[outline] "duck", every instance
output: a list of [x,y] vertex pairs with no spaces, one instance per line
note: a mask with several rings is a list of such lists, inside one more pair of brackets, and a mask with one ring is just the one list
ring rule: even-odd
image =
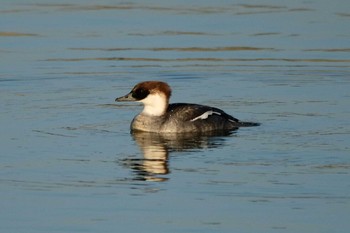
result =
[[241,127],[246,127],[259,126],[260,123],[241,121],[218,108],[205,105],[190,103],[169,103],[172,92],[171,88],[166,82],[158,81],[145,81],[136,84],[128,94],[115,99],[116,102],[141,102],[144,106],[142,112],[136,115],[131,122],[130,127],[131,132],[136,132],[138,131],[156,133],[196,133],[219,132],[227,132],[235,130]]

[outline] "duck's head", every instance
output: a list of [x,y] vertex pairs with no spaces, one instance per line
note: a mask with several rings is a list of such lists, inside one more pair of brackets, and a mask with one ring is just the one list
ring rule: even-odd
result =
[[141,102],[144,104],[144,108],[142,112],[144,114],[155,116],[160,116],[164,114],[168,106],[171,93],[171,88],[167,83],[159,81],[146,81],[137,84],[127,95],[120,97],[115,99],[115,101],[122,102],[128,101]]

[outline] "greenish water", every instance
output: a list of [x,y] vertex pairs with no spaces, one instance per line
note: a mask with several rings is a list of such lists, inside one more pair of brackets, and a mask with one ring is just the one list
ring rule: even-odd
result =
[[[349,16],[350,4],[346,1],[301,1],[285,2],[268,0],[256,2],[222,1],[173,1],[168,3],[161,1],[24,1],[2,1],[0,12],[0,162],[0,232],[285,232],[347,232],[350,226],[348,219],[350,212],[350,150],[349,146],[350,132],[350,45]],[[179,138],[129,134],[130,120],[142,109],[138,104],[116,104],[113,99],[126,93],[139,81],[160,80],[168,82],[173,88],[172,102],[189,102],[217,106],[241,120],[261,122],[262,126],[240,129],[226,136]]]

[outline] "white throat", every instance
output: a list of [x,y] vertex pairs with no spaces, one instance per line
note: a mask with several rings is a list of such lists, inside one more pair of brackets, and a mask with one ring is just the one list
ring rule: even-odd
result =
[[150,115],[153,116],[160,116],[164,114],[168,106],[168,101],[165,95],[161,93],[153,93],[155,94],[150,94],[144,99],[139,102],[142,102],[144,104],[144,108],[142,112],[144,114]]

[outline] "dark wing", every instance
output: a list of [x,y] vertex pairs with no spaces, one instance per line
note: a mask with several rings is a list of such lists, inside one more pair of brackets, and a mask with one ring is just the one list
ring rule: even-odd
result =
[[175,104],[171,104],[168,106],[167,113],[164,119],[164,126],[176,127],[184,131],[189,132],[198,132],[221,131],[234,130],[240,127],[249,126],[256,126],[260,124],[248,122],[242,122],[220,109],[208,106],[195,104],[179,103]]
[[[223,110],[216,108],[208,106],[195,104],[180,103],[176,103],[174,104],[170,104],[168,107],[168,112],[171,112],[171,115],[178,119],[180,119],[185,122],[188,121],[193,121],[196,119],[201,119],[209,121],[213,117],[219,118],[223,120],[224,121],[229,121],[233,123],[237,123],[240,121],[239,120],[228,114],[223,111]],[[207,117],[206,117],[205,113],[208,113]]]

